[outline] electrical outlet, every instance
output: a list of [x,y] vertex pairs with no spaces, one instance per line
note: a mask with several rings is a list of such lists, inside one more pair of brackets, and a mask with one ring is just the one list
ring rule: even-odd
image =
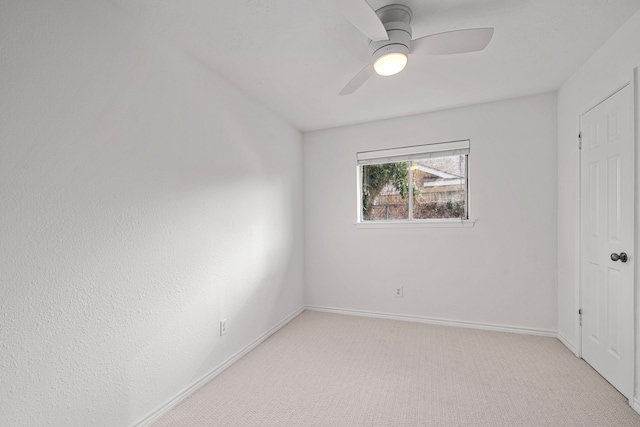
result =
[[403,287],[400,286],[395,288],[395,296],[400,298],[403,297]]
[[220,320],[220,336],[222,336],[226,334],[227,330],[227,319],[222,319],[224,320]]

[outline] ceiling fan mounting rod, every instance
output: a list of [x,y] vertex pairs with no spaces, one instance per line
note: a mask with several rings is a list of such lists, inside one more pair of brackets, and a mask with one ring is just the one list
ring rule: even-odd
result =
[[407,25],[411,23],[412,15],[411,9],[409,7],[399,4],[391,4],[383,7],[375,11],[376,14],[382,23],[385,24],[393,22],[405,22]]

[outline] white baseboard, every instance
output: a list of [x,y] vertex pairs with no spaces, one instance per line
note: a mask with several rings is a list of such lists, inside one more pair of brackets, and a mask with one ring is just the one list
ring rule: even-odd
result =
[[459,327],[505,332],[552,337],[557,337],[558,335],[556,331],[498,325],[473,322],[415,316],[402,315],[387,313],[358,310],[343,309],[328,307],[306,305],[305,310],[348,315],[370,317],[430,324]]
[[557,336],[558,340],[568,348],[576,357],[580,357],[579,354],[577,347],[568,340],[568,339],[558,332]]
[[174,407],[229,367],[238,360],[256,347],[304,311],[305,307],[303,306],[288,316],[262,335],[234,354],[222,363],[187,387],[168,401],[146,416],[140,421],[133,425],[136,427],[144,427],[148,426],[170,411]]
[[640,400],[637,399],[639,398],[634,398],[632,402],[630,401],[631,406],[639,415],[640,413]]

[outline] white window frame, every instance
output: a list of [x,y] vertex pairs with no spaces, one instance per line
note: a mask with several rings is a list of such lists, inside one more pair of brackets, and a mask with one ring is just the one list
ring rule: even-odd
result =
[[[370,151],[356,152],[357,207],[356,226],[360,228],[401,228],[424,227],[472,227],[476,221],[470,217],[469,194],[470,190],[469,183],[469,172],[470,140],[453,141]],[[466,184],[465,199],[466,219],[451,218],[443,219],[413,219],[413,193],[409,190],[409,219],[403,220],[388,220],[364,221],[362,209],[362,185],[361,166],[369,164],[376,164],[396,162],[408,162],[412,160],[433,157],[444,157],[454,155],[467,155],[465,176]],[[413,182],[412,168],[409,168],[408,175],[409,184]]]

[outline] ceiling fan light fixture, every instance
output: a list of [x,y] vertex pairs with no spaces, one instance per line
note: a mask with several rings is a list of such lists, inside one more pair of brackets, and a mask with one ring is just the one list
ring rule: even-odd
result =
[[398,73],[404,69],[408,61],[408,57],[406,54],[398,52],[393,52],[384,55],[376,59],[374,63],[374,69],[378,75],[385,76],[389,76],[394,75]]
[[367,0],[339,0],[346,18],[369,39],[369,52],[371,56],[370,62],[348,82],[339,94],[341,96],[351,94],[364,84],[372,75],[390,76],[401,72],[407,64],[409,54],[447,55],[481,51],[485,49],[492,38],[494,33],[494,27],[459,29],[413,38],[411,24],[413,15],[411,9],[407,6],[399,4],[391,4],[374,10]]

